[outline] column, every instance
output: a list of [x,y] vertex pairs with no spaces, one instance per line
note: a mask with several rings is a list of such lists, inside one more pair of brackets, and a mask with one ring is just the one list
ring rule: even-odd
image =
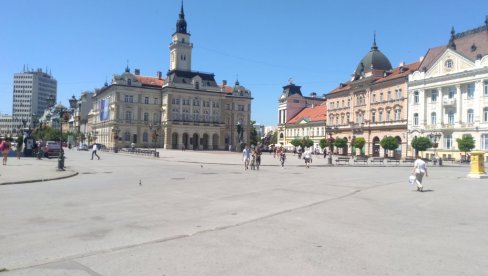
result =
[[462,122],[462,113],[463,115],[461,108],[462,108],[461,103],[462,105],[462,98],[461,87],[458,83],[458,85],[456,85],[456,112],[457,120],[456,120],[460,125]]
[[437,120],[442,126],[444,123],[444,113],[443,97],[443,93],[442,88],[438,88],[440,89],[437,89],[438,93],[438,96],[440,104],[440,114],[438,114],[438,120]]

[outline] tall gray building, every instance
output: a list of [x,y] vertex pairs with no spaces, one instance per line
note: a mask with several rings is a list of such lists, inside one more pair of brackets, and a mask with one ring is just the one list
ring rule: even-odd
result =
[[40,69],[34,70],[29,70],[24,68],[23,72],[14,74],[12,117],[15,124],[19,123],[23,120],[27,120],[26,126],[30,125],[34,117],[42,115],[47,106],[47,101],[48,97],[52,96],[56,99],[57,91],[57,82],[50,73],[44,72]]

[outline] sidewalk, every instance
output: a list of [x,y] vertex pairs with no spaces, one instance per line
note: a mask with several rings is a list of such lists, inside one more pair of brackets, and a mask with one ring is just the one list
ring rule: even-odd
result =
[[69,168],[65,168],[65,171],[57,171],[57,158],[50,159],[44,158],[41,161],[34,158],[24,158],[18,159],[15,157],[9,157],[6,166],[0,166],[0,185],[16,184],[47,181],[65,178],[77,175],[79,173]]

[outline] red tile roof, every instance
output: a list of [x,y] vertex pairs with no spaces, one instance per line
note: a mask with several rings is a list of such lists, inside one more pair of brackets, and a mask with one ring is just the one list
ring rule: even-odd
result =
[[318,106],[311,107],[307,107],[305,108],[287,122],[288,124],[292,124],[300,122],[303,119],[308,120],[308,122],[326,121],[326,114],[327,110],[325,102],[324,103]]
[[418,69],[420,64],[420,60],[416,62],[403,65],[405,66],[400,66],[393,69],[392,73],[388,75],[385,77],[379,79],[372,83],[378,83],[398,78],[404,77],[412,73]]
[[156,77],[152,77],[137,75],[135,75],[135,78],[143,85],[149,86],[162,87],[164,84],[164,79],[160,79]]

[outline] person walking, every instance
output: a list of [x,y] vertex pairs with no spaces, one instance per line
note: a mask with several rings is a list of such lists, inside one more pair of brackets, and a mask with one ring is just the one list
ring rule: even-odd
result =
[[4,141],[0,141],[0,149],[2,153],[3,157],[3,165],[7,165],[7,160],[10,149],[10,142],[6,139],[2,140]]
[[286,160],[286,155],[284,150],[283,149],[280,153],[280,157],[281,167],[284,167],[284,164]]
[[91,160],[93,160],[93,157],[94,155],[97,156],[98,160],[100,160],[100,158],[97,154],[97,144],[93,144],[92,151],[92,155]]
[[246,145],[242,152],[242,156],[245,168],[245,170],[248,170],[250,160],[250,156],[251,154],[249,146]]
[[412,170],[412,175],[415,175],[417,188],[417,191],[423,192],[423,188],[422,181],[424,174],[427,178],[428,175],[426,163],[425,161],[421,159],[420,155],[418,154]]
[[309,168],[310,164],[312,160],[312,155],[310,151],[308,150],[304,152],[303,157],[305,161],[306,168]]

